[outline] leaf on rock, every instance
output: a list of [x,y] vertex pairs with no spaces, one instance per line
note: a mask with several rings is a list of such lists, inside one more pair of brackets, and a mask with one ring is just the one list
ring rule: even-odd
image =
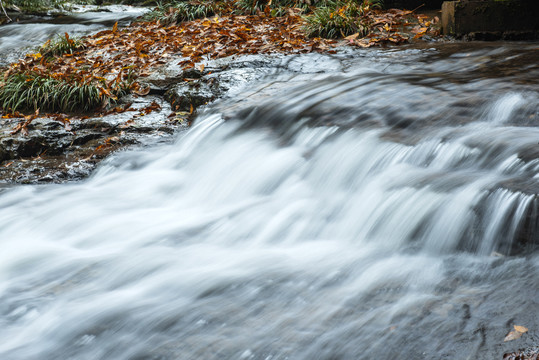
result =
[[515,330],[513,330],[509,332],[504,339],[504,342],[515,340],[521,337],[522,335],[522,333]]
[[514,329],[519,332],[522,333],[524,333],[528,331],[528,328],[524,327],[525,326],[514,325]]
[[506,336],[504,339],[504,342],[515,340],[521,337],[524,333],[528,331],[528,330],[526,327],[517,325],[514,325],[514,330],[510,331]]
[[352,41],[358,38],[359,37],[359,33],[355,33],[355,34],[350,35],[344,38],[345,40]]

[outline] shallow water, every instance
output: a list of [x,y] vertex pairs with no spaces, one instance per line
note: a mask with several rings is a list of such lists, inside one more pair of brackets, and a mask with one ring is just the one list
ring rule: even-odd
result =
[[[434,47],[360,51],[346,50],[333,55],[306,55],[276,59],[278,69],[205,110],[190,130],[180,135],[174,144],[120,153],[103,163],[90,179],[77,183],[0,189],[0,345],[1,359],[421,359],[500,359],[505,352],[539,343],[539,257],[530,245],[539,242],[537,224],[539,169],[539,101],[536,44],[451,44]],[[530,331],[511,343],[502,340],[514,324],[528,327]],[[517,256],[502,256],[512,249],[523,251]]]
[[11,23],[11,24],[0,26],[0,66],[6,65],[15,61],[26,53],[34,51],[48,40],[57,36],[63,36],[66,32],[72,37],[82,36],[108,28],[118,21],[120,26],[126,25],[138,17],[145,13],[148,9],[125,6],[103,6],[99,12],[91,11],[87,11],[82,7],[76,12],[69,15],[55,16],[45,16],[32,18]]

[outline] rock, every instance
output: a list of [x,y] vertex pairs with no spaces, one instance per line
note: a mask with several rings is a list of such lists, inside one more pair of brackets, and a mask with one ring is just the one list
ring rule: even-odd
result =
[[250,81],[275,70],[276,59],[271,56],[250,55],[213,60],[200,67],[184,70],[177,65],[181,58],[171,58],[168,62],[141,81],[150,86],[150,95],[142,97],[135,96],[124,98],[125,103],[132,102],[132,108],[141,110],[148,107],[154,102],[161,106],[160,110],[153,110],[146,114],[142,111],[129,111],[83,119],[72,119],[69,124],[69,130],[60,122],[48,117],[34,119],[28,127],[28,134],[12,134],[13,130],[22,119],[0,119],[0,183],[28,183],[61,182],[87,177],[100,161],[114,151],[133,145],[140,145],[160,139],[172,139],[171,135],[186,127],[185,123],[171,120],[167,117],[173,110],[189,113],[197,108],[224,96],[230,95],[243,87]]
[[85,119],[72,119],[70,123],[71,130],[67,130],[62,123],[47,117],[34,119],[28,127],[28,135],[11,134],[19,119],[3,119],[0,123],[0,183],[27,183],[60,182],[80,179],[87,176],[101,160],[114,151],[128,146],[144,144],[150,138],[171,139],[171,134],[183,128],[176,123],[167,120],[167,116],[170,112],[170,106],[163,99],[153,96],[137,98],[132,98],[132,108],[142,110],[154,102],[158,103],[162,110],[143,115],[141,111],[130,111]]
[[215,77],[211,77],[192,81],[185,81],[173,86],[170,90],[165,93],[165,98],[171,105],[174,110],[179,111],[190,112],[193,110],[214,100],[222,94],[222,92]]
[[504,354],[503,356],[503,360],[538,360],[539,358],[539,346],[535,346],[527,349],[523,349],[513,352]]

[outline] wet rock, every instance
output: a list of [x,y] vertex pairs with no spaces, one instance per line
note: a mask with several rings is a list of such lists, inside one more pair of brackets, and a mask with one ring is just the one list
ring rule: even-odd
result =
[[[21,119],[0,119],[0,183],[28,183],[61,182],[84,178],[94,169],[98,162],[114,151],[133,145],[142,145],[169,138],[179,129],[184,129],[187,125],[183,122],[167,118],[172,111],[190,113],[198,108],[224,96],[230,96],[251,81],[275,70],[275,65],[279,66],[281,57],[251,55],[222,59],[206,62],[204,66],[185,70],[177,65],[181,57],[174,58],[141,81],[150,87],[150,95],[142,97],[126,97],[125,102],[133,102],[131,106],[136,110],[85,119],[72,119],[67,127],[54,119],[45,117],[34,119],[28,127],[28,134],[11,134]],[[153,102],[158,103],[161,109],[147,114],[137,111],[149,106]]]
[[[163,99],[153,96],[127,99],[133,102],[131,107],[135,110],[87,119],[71,119],[70,129],[52,118],[36,118],[28,127],[28,135],[11,133],[21,119],[3,119],[0,123],[0,183],[33,183],[62,182],[81,179],[87,176],[101,160],[113,152],[131,145],[144,145],[149,138],[171,139],[171,135],[183,127],[177,123],[169,121],[167,116],[170,112],[170,106]],[[153,102],[158,103],[162,110],[146,114],[143,110]]]
[[523,349],[513,352],[509,353],[505,353],[503,356],[503,360],[535,360],[539,359],[539,346],[535,346],[527,349]]
[[222,90],[219,86],[218,80],[215,77],[196,80],[198,81],[186,81],[173,86],[165,95],[165,99],[170,102],[171,105],[174,110],[188,112],[214,100],[222,94]]
[[518,232],[516,238],[511,245],[510,254],[521,254],[530,253],[539,248],[539,199],[536,195],[525,211],[525,214],[518,229]]

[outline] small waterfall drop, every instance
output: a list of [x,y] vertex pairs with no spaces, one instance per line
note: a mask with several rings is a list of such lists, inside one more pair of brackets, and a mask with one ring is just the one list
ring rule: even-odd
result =
[[[14,187],[0,191],[0,336],[0,358],[9,359],[282,359],[495,358],[512,345],[502,342],[511,325],[525,325],[531,330],[520,344],[529,345],[538,340],[537,300],[539,257],[530,250],[539,242],[537,128],[538,93],[515,84],[510,96],[503,91],[505,79],[480,79],[490,86],[444,71],[446,59],[439,60],[440,73],[413,70],[405,60],[386,73],[375,67],[378,62],[344,54],[343,73],[274,74],[257,85],[209,107],[174,143],[119,153],[104,162],[88,180],[69,184]],[[422,52],[401,53],[420,62]],[[380,51],[378,56],[395,56],[391,51]],[[528,256],[502,256],[526,252]],[[295,61],[311,61],[308,55]],[[463,68],[476,68],[465,62]]]

